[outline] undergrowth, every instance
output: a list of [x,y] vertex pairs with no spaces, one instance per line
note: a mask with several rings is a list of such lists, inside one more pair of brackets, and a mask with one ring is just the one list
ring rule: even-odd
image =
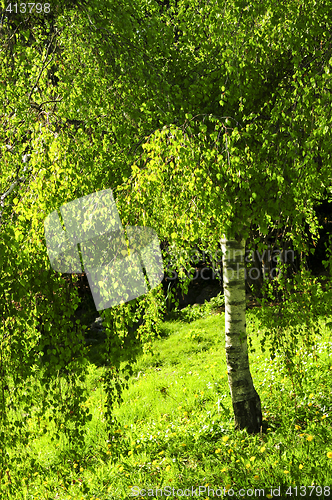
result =
[[[191,307],[176,312],[162,324],[162,337],[155,340],[153,354],[142,356],[137,360],[128,388],[123,391],[123,402],[115,408],[115,417],[119,425],[110,440],[104,417],[105,394],[102,383],[108,367],[97,367],[92,363],[87,364],[85,386],[90,395],[86,403],[92,412],[92,419],[85,428],[85,446],[77,448],[60,433],[57,438],[49,415],[37,421],[32,410],[27,416],[22,411],[22,425],[30,430],[31,439],[28,448],[7,451],[8,455],[19,454],[20,460],[16,470],[2,470],[0,491],[2,499],[42,500],[47,499],[102,500],[167,496],[176,499],[193,492],[202,498],[217,496],[251,498],[260,489],[260,498],[270,498],[278,496],[288,498],[289,493],[302,486],[303,497],[328,498],[332,469],[331,391],[332,345],[327,318],[320,318],[315,331],[316,339],[312,350],[299,349],[296,355],[302,362],[301,387],[290,378],[281,352],[273,358],[261,351],[260,340],[262,333],[257,309],[247,310],[247,326],[250,366],[255,386],[261,398],[264,426],[258,435],[250,435],[245,431],[235,432],[227,376],[224,343],[224,313],[220,311],[224,301],[220,297],[203,307]],[[37,372],[34,379],[26,382],[34,385],[36,394],[40,391]]]

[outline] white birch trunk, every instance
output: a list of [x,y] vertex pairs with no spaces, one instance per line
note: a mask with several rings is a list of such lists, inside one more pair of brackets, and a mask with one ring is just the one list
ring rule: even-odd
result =
[[235,428],[239,430],[246,428],[249,433],[255,433],[261,431],[262,421],[261,404],[259,396],[255,389],[249,367],[246,326],[245,267],[245,241],[239,235],[238,239],[230,240],[223,237],[221,241],[223,256],[223,280],[225,300],[225,326],[226,348],[226,359],[228,374],[228,379],[234,412]]

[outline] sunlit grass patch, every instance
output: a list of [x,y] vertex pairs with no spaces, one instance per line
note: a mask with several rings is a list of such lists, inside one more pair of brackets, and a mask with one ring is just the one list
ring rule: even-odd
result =
[[[85,446],[80,448],[73,446],[60,427],[59,438],[54,439],[56,430],[53,423],[47,423],[47,419],[37,421],[32,413],[23,423],[31,430],[31,444],[22,456],[22,463],[14,469],[9,469],[1,480],[1,494],[4,499],[34,498],[87,499],[129,498],[134,486],[140,487],[164,485],[185,489],[197,484],[221,485],[226,488],[264,488],[267,484],[296,485],[327,484],[332,474],[332,435],[330,423],[332,404],[328,373],[332,372],[330,333],[322,324],[320,338],[313,353],[301,353],[305,374],[301,388],[294,386],[278,354],[272,361],[267,352],[263,353],[260,348],[257,319],[254,310],[249,310],[247,317],[250,341],[249,358],[254,384],[261,397],[264,431],[256,435],[234,431],[232,404],[229,392],[224,345],[224,314],[202,317],[190,323],[178,321],[164,322],[163,329],[168,333],[155,341],[154,354],[141,356],[137,361],[128,388],[123,391],[123,402],[113,408],[117,423],[109,435],[105,417],[105,392],[103,384],[106,373],[106,367],[96,368],[92,363],[88,366],[85,383],[89,396],[84,405],[91,410],[92,420],[85,426]],[[22,496],[10,489],[14,482],[21,484]]]

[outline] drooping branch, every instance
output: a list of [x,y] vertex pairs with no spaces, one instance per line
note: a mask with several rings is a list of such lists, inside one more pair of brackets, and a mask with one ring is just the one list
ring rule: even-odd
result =
[[[17,185],[21,182],[25,182],[28,178],[25,176],[21,176],[13,182],[7,191],[0,196],[0,205],[2,209],[0,212],[0,228],[2,224],[2,219],[3,211],[5,203],[5,199],[11,194]],[[28,171],[28,167],[24,167],[23,172],[24,172]]]

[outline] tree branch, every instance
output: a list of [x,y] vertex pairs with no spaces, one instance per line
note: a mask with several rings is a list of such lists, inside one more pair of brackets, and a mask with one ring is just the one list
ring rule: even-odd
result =
[[46,54],[43,62],[42,63],[42,67],[37,78],[37,79],[30,92],[28,99],[30,101],[32,94],[34,90],[38,85],[39,80],[44,70],[53,60],[54,56],[54,52],[56,47],[54,48],[51,59],[46,63],[47,58],[49,54],[49,50],[51,46],[56,34],[54,34],[48,46],[47,47]]
[[[9,188],[5,193],[1,195],[0,200],[0,204],[1,208],[3,209],[4,205],[4,201],[6,197],[10,195],[15,188],[20,182],[24,182],[26,179],[26,177],[24,175],[13,182]],[[2,223],[1,221],[3,212],[3,210],[1,210],[0,213],[0,228]],[[27,169],[27,168],[26,166],[23,171],[24,173]]]

